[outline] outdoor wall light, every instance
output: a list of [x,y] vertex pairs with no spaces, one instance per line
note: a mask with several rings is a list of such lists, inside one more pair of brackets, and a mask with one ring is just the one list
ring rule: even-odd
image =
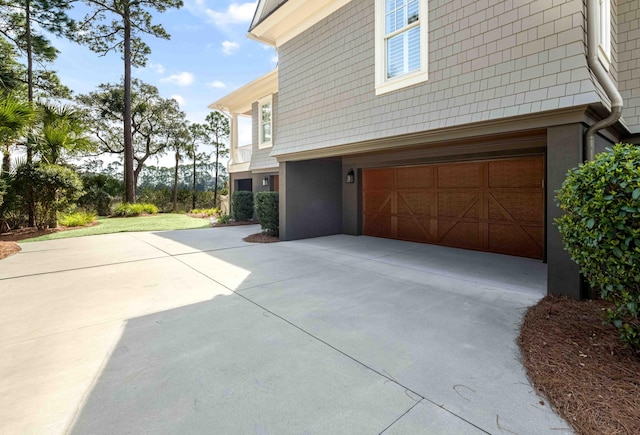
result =
[[262,185],[264,186],[268,186],[269,184],[269,177],[267,176],[268,177],[264,177],[262,181]]
[[346,179],[346,183],[351,184],[355,183],[355,176],[354,171],[355,170],[351,169],[347,172]]

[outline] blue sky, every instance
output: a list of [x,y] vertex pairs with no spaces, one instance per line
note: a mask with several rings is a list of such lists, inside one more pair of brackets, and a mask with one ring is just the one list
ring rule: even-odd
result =
[[[158,87],[162,97],[176,99],[191,122],[202,122],[210,110],[206,107],[219,98],[275,68],[277,61],[277,55],[273,48],[247,38],[246,34],[256,6],[255,2],[238,2],[226,0],[184,0],[184,6],[178,10],[169,10],[164,13],[154,13],[154,23],[162,24],[171,37],[168,41],[145,35],[144,39],[152,51],[146,67],[133,70],[133,76]],[[73,90],[75,94],[91,92],[101,83],[117,83],[123,75],[123,65],[120,54],[114,52],[102,57],[84,47],[66,40],[56,39],[53,43],[60,52],[51,69],[56,70],[62,82]],[[239,131],[239,144],[251,143],[250,127],[246,122]],[[80,18],[81,10],[75,10],[70,15]]]

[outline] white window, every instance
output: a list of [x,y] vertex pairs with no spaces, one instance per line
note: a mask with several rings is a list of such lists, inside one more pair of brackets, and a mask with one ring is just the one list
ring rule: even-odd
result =
[[376,0],[376,39],[375,43],[376,51],[376,94],[381,94],[422,82],[428,79],[427,67],[428,63],[427,55],[428,51],[427,36],[427,0]]
[[598,55],[599,59],[605,68],[608,70],[611,60],[611,17],[610,0],[599,0],[598,27]]
[[272,137],[273,133],[272,129],[273,125],[272,102],[272,96],[269,96],[262,99],[258,102],[259,120],[259,148],[272,147]]

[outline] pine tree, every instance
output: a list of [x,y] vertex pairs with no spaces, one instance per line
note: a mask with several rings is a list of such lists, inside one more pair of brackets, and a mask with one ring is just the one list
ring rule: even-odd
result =
[[146,34],[168,40],[170,36],[161,25],[152,24],[152,16],[150,10],[163,12],[170,8],[179,8],[183,5],[182,0],[83,0],[92,10],[79,25],[78,40],[86,45],[93,51],[103,55],[113,51],[122,53],[124,66],[124,163],[125,201],[135,203],[135,181],[133,165],[134,155],[132,137],[131,70],[132,66],[145,66],[150,50],[149,46],[143,41],[141,35]]

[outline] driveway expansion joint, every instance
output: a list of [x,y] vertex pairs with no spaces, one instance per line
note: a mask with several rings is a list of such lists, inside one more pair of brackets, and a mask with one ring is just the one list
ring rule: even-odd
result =
[[[326,346],[335,351],[359,365],[404,389],[407,396],[411,399],[417,401],[414,405],[396,420],[388,427],[383,430],[381,434],[398,421],[412,409],[420,403],[424,401],[428,402],[457,418],[485,433],[491,434],[463,417],[449,410],[441,404],[437,403],[395,379],[385,370],[379,371],[326,341],[292,322],[277,313],[209,276],[178,258],[180,256],[171,256],[176,260],[213,282],[219,285],[253,305],[262,310],[264,315],[270,315],[275,317]],[[411,397],[412,394],[417,397]]]

